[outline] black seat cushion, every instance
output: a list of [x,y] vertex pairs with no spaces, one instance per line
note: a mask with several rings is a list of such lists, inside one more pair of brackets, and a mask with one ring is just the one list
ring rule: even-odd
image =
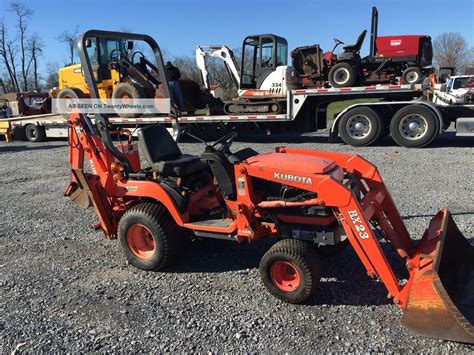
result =
[[179,158],[172,160],[167,160],[158,162],[153,164],[152,168],[160,173],[160,174],[168,176],[183,176],[190,175],[205,168],[207,166],[199,159],[201,158],[192,155],[183,154]]
[[164,126],[156,124],[143,128],[138,131],[139,142],[148,164],[156,171],[163,175],[174,176],[180,176],[189,175],[205,168],[206,166],[198,157],[190,155],[184,155],[171,135]]
[[365,30],[363,30],[359,35],[355,44],[344,46],[343,49],[347,52],[357,52],[360,50],[366,35],[367,31]]

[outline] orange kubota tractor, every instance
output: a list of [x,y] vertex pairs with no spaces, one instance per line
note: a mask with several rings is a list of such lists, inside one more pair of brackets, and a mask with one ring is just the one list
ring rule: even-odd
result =
[[[274,238],[278,241],[264,254],[259,267],[262,281],[271,294],[286,302],[300,303],[312,296],[321,274],[318,250],[324,248],[336,249],[348,240],[370,276],[380,278],[387,288],[390,297],[404,312],[402,324],[420,334],[435,338],[474,343],[473,314],[474,249],[461,234],[447,209],[440,211],[432,220],[421,241],[412,240],[376,167],[357,155],[279,147],[272,153],[260,154],[248,148],[233,153],[230,148],[236,134],[232,133],[205,147],[202,156],[185,155],[164,126],[153,125],[140,129],[138,142],[149,167],[141,167],[136,143],[131,138],[119,145],[112,140],[107,116],[96,113],[95,124],[87,115],[76,113],[69,117],[71,183],[64,194],[82,207],[94,206],[100,222],[97,226],[109,240],[118,238],[128,261],[139,269],[162,270],[174,261],[188,239],[193,237],[226,239],[238,243],[252,243],[264,238]],[[144,41],[153,49],[159,76],[164,77],[163,63],[158,45],[150,36],[89,30],[79,38],[78,49],[92,97],[98,97],[97,87],[85,46],[88,37],[95,37]],[[398,275],[390,265],[379,243],[379,239],[386,239],[406,265],[405,275]],[[179,129],[173,106],[170,115],[175,129]],[[164,80],[164,91],[169,98],[169,90]],[[85,169],[85,159],[91,167]]]

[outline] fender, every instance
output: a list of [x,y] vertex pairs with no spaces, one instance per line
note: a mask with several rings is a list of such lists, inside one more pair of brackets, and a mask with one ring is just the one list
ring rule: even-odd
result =
[[116,185],[116,197],[123,197],[127,196],[134,197],[139,197],[152,198],[161,203],[165,206],[175,221],[180,226],[182,226],[189,221],[189,216],[187,212],[181,213],[176,203],[167,191],[157,183],[152,181],[133,180],[128,180],[126,181],[118,181]]

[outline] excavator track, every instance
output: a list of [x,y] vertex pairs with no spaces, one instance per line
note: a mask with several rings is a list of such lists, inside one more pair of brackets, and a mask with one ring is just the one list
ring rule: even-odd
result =
[[286,106],[282,104],[286,101],[272,100],[253,101],[245,100],[237,100],[233,101],[225,102],[224,109],[225,113],[230,115],[237,114],[278,114],[282,113],[286,108]]

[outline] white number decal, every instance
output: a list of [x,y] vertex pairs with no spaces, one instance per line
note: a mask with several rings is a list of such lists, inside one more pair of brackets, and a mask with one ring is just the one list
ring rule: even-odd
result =
[[358,234],[361,239],[368,239],[369,235],[366,231],[366,229],[362,222],[361,218],[359,217],[358,212],[354,210],[355,211],[348,211],[348,216],[349,214],[350,219],[354,225],[356,230]]

